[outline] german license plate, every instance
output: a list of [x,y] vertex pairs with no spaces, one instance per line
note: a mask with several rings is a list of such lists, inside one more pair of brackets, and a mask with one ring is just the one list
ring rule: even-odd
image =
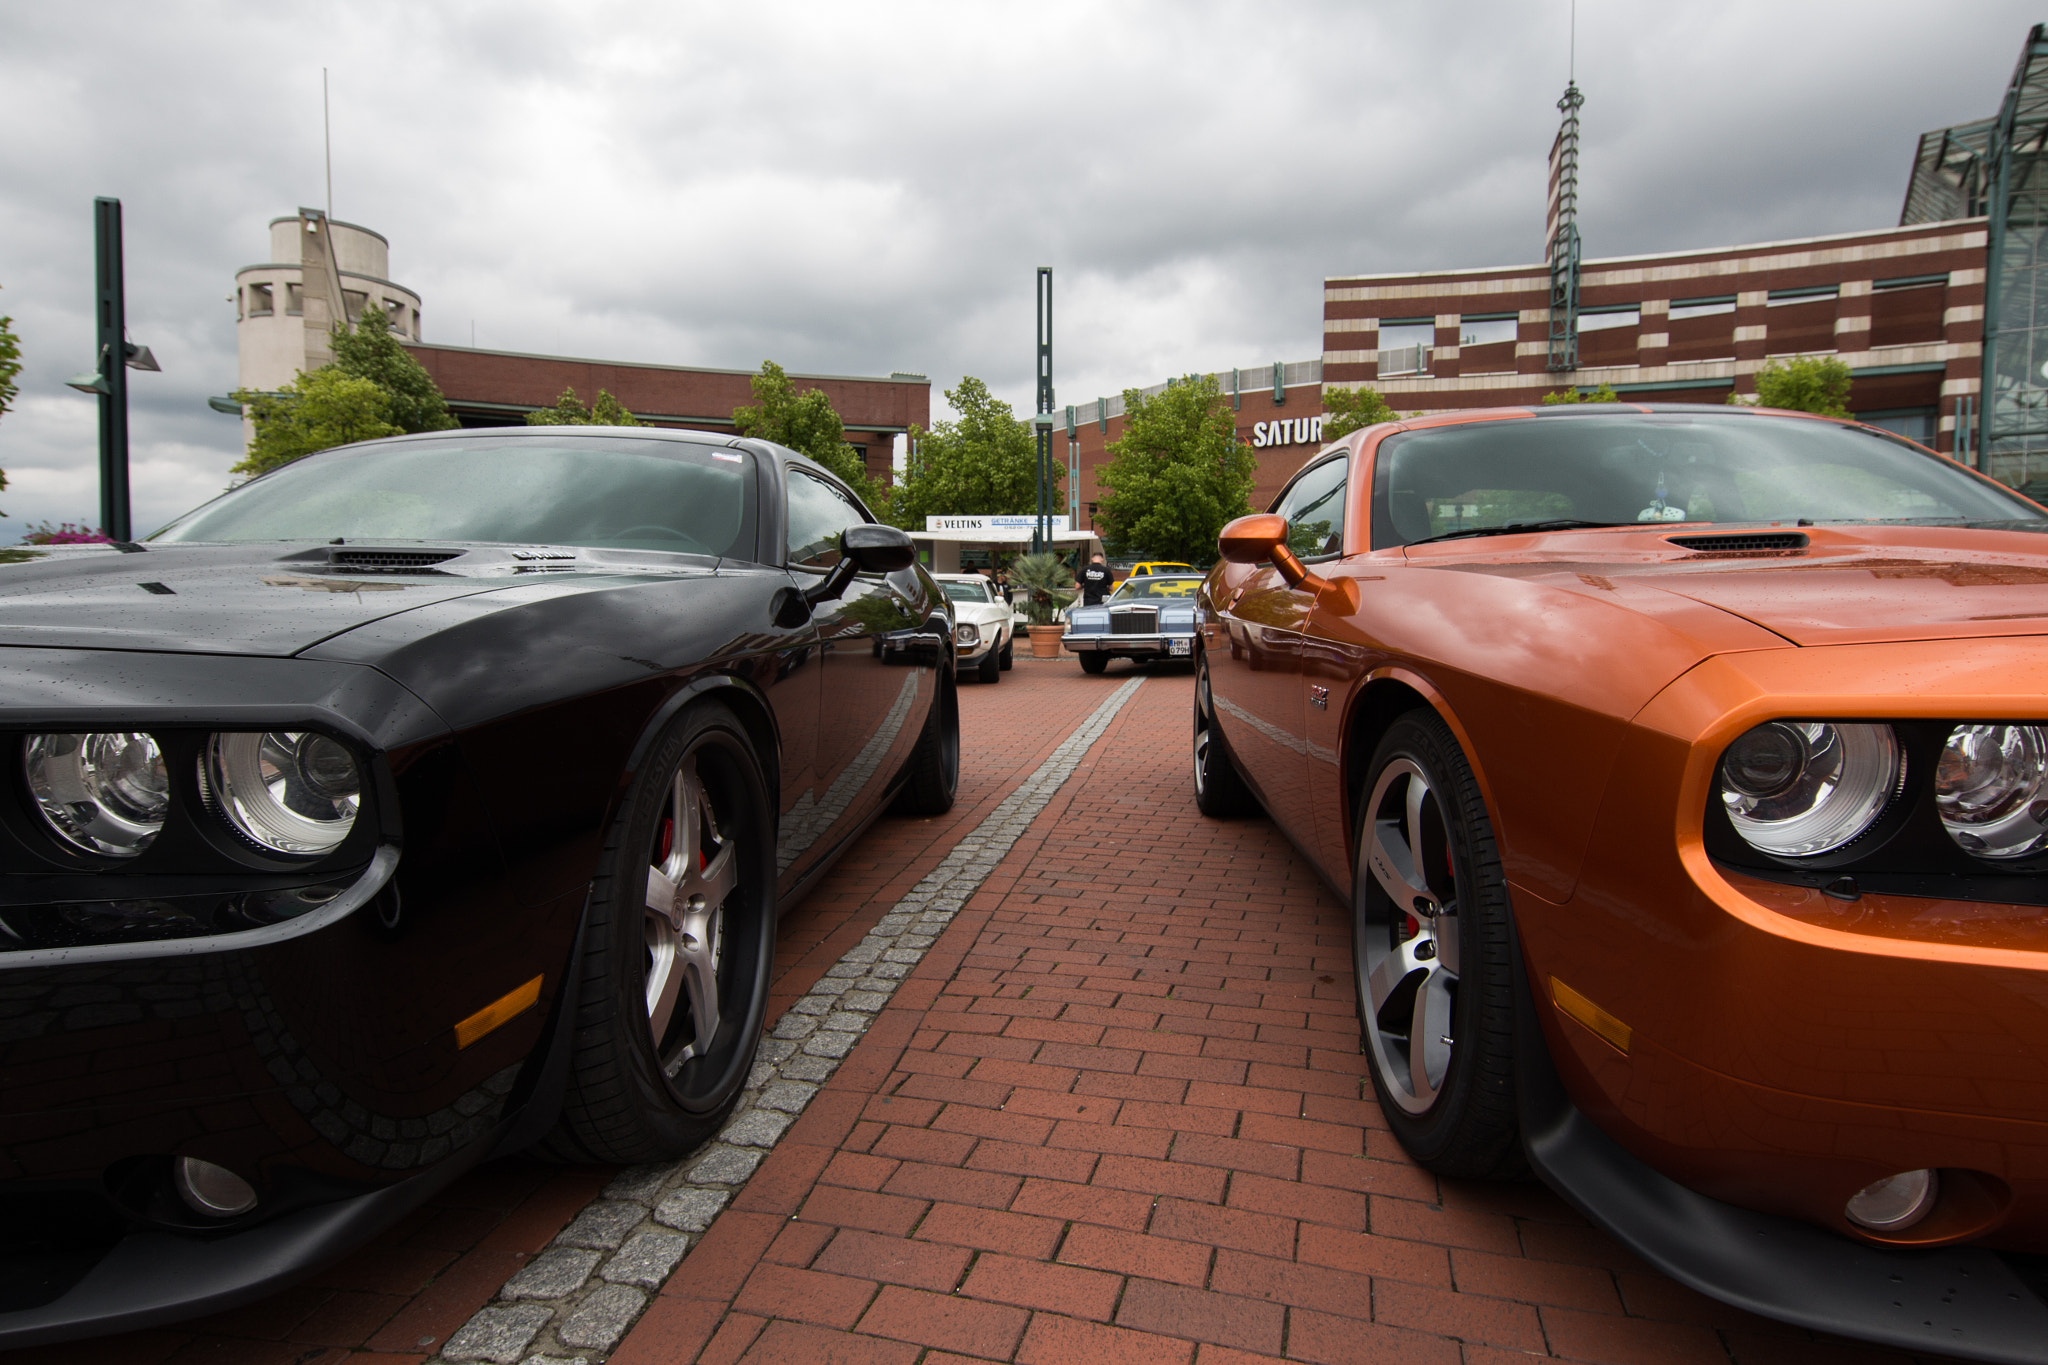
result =
[[1191,640],[1187,638],[1174,638],[1168,640],[1168,650],[1169,656],[1185,656],[1191,653]]

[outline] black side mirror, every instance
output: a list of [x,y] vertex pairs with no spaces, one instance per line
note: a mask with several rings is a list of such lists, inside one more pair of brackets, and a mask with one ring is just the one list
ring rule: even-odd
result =
[[916,562],[916,544],[907,533],[892,526],[867,523],[848,527],[842,532],[840,543],[842,555],[854,562],[861,573],[889,573],[908,568]]

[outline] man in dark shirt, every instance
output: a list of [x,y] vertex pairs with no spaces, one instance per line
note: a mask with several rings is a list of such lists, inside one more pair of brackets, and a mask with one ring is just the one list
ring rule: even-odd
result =
[[1104,555],[1097,553],[1079,575],[1079,582],[1082,592],[1083,605],[1090,606],[1099,605],[1109,590],[1113,576],[1104,563]]

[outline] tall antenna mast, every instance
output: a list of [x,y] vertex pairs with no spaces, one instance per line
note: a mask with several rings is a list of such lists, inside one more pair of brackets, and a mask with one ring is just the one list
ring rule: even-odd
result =
[[332,222],[332,167],[331,144],[331,119],[329,105],[328,82],[328,68],[322,67],[323,100],[323,139],[325,158],[326,209],[328,220]]
[[1576,207],[1579,148],[1579,110],[1584,101],[1572,79],[1557,106],[1563,118],[1550,154],[1546,248],[1550,272],[1549,343],[1547,369],[1554,372],[1577,370],[1578,288],[1580,241],[1576,221]]

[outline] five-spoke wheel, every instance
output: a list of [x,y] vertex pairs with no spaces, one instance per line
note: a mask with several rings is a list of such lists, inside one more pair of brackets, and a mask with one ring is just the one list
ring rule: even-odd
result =
[[574,1049],[561,1118],[547,1146],[566,1159],[624,1164],[676,1158],[716,1133],[740,1095],[762,1032],[775,930],[775,827],[762,763],[740,719],[718,702],[702,701],[682,711],[650,745],[610,833],[591,888],[577,988]]
[[1494,1178],[1518,1172],[1521,1160],[1513,1078],[1514,1046],[1510,907],[1491,826],[1472,771],[1449,728],[1433,712],[1418,708],[1394,720],[1372,759],[1359,811],[1353,924],[1355,973],[1363,1038],[1376,1095],[1395,1135],[1420,1163],[1441,1175]]

